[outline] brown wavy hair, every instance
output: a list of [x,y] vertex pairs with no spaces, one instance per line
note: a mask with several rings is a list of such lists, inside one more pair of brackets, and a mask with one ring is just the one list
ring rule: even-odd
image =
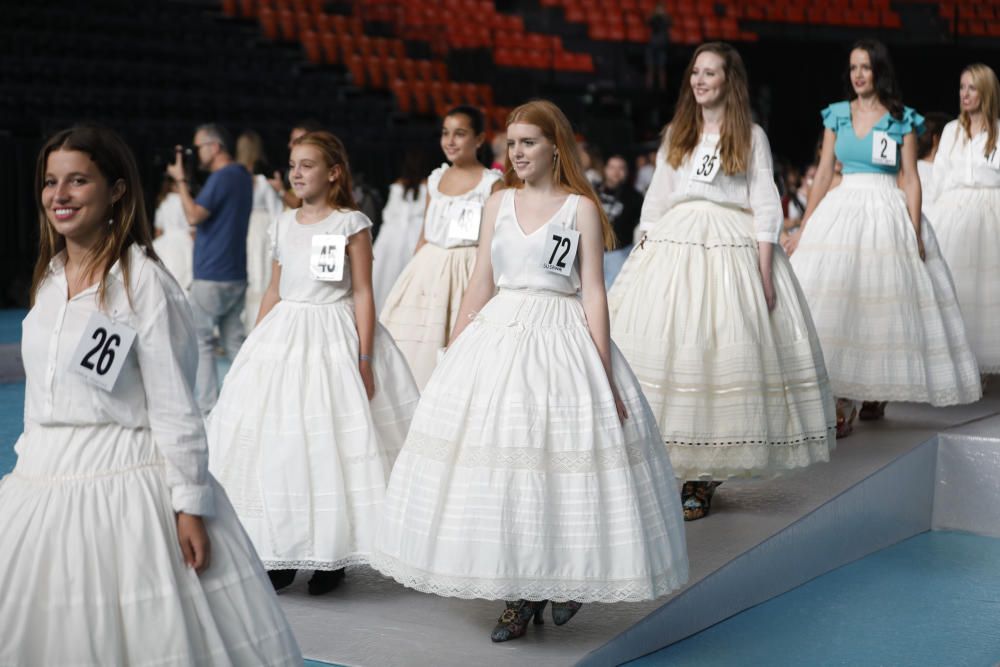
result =
[[292,146],[307,145],[316,147],[320,152],[324,161],[330,169],[340,167],[340,175],[331,185],[327,195],[327,202],[333,209],[350,210],[359,210],[353,195],[353,182],[346,149],[342,141],[329,131],[321,130],[308,133],[293,141]]
[[[579,157],[577,143],[570,123],[559,107],[547,100],[533,100],[519,106],[512,110],[506,121],[507,127],[515,123],[523,123],[537,126],[545,137],[555,145],[558,152],[553,167],[553,180],[561,185],[565,190],[588,198],[595,204],[601,221],[602,235],[605,248],[612,249],[615,245],[616,237],[600,202],[593,188],[585,176]],[[508,151],[505,157],[503,180],[506,187],[513,188],[523,188],[523,182],[516,174]]]
[[[994,70],[981,62],[967,66],[962,72],[963,75],[967,72],[971,75],[973,84],[979,93],[981,109],[986,127],[987,137],[984,156],[988,156],[997,146],[997,120],[1000,115],[1000,84]],[[967,139],[971,140],[971,117],[964,109],[959,115],[959,122],[966,135]]]
[[102,274],[98,289],[99,305],[105,306],[109,273],[116,262],[120,264],[128,298],[131,305],[129,248],[133,244],[138,244],[149,258],[159,261],[153,249],[149,220],[146,213],[141,183],[135,159],[130,149],[118,134],[109,129],[91,125],[81,125],[58,132],[47,141],[38,155],[35,177],[35,197],[38,213],[40,236],[39,256],[34,268],[31,292],[32,304],[42,282],[46,277],[51,260],[66,247],[65,238],[54,229],[48,219],[42,200],[49,154],[57,150],[77,151],[87,154],[96,165],[110,188],[120,181],[126,186],[122,197],[111,205],[108,216],[113,223],[101,226],[103,234],[96,246],[87,256],[81,269],[86,273],[98,268]]
[[667,150],[667,161],[675,170],[690,156],[700,141],[703,125],[701,110],[694,97],[690,82],[694,66],[699,55],[706,52],[714,53],[722,59],[725,76],[723,99],[725,106],[719,144],[722,170],[728,174],[742,173],[748,168],[752,142],[753,123],[750,109],[747,72],[739,53],[729,44],[721,42],[709,42],[698,47],[686,68],[675,115],[663,132],[663,142]]

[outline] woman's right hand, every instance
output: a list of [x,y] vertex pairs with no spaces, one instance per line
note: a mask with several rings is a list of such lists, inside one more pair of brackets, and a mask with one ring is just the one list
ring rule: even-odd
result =
[[782,242],[782,246],[787,256],[791,256],[797,248],[801,234],[801,228],[790,235]]

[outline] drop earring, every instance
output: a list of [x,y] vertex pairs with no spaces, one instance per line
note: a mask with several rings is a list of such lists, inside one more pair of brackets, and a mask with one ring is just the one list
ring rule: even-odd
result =
[[113,218],[109,218],[107,222],[107,223],[109,226],[113,225],[114,221],[114,219]]

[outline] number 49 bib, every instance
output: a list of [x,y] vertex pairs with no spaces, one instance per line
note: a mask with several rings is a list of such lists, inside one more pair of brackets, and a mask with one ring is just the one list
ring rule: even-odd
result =
[[86,324],[82,338],[70,359],[69,370],[84,377],[87,381],[108,391],[112,390],[118,378],[137,333],[127,326],[114,322],[100,312],[94,312]]
[[542,262],[542,268],[550,272],[565,276],[570,276],[573,268],[578,251],[580,235],[578,231],[559,225],[548,225],[545,231],[545,239]]

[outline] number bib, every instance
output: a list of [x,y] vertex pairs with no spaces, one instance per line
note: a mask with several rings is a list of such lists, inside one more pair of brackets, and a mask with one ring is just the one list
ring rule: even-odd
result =
[[561,225],[549,225],[545,232],[545,241],[542,262],[542,269],[564,276],[570,276],[576,259],[579,245],[580,234],[576,231]]
[[892,139],[884,131],[876,130],[872,134],[872,161],[874,165],[891,166],[896,166],[897,162],[897,143]]
[[1000,170],[1000,151],[995,147],[990,154],[986,157],[987,165],[991,168],[996,170]]
[[136,332],[127,326],[114,322],[100,312],[94,312],[88,320],[81,339],[69,361],[69,370],[84,377],[88,382],[108,391],[113,389],[136,337]]
[[310,271],[314,279],[325,281],[339,281],[343,279],[344,263],[347,236],[334,234],[317,234],[312,237],[312,244],[310,256]]
[[483,205],[472,202],[455,203],[449,210],[451,217],[448,230],[448,238],[472,241],[478,241]]
[[719,159],[718,146],[707,146],[701,143],[696,152],[694,158],[691,179],[699,182],[710,183],[714,180],[721,168],[721,160]]

